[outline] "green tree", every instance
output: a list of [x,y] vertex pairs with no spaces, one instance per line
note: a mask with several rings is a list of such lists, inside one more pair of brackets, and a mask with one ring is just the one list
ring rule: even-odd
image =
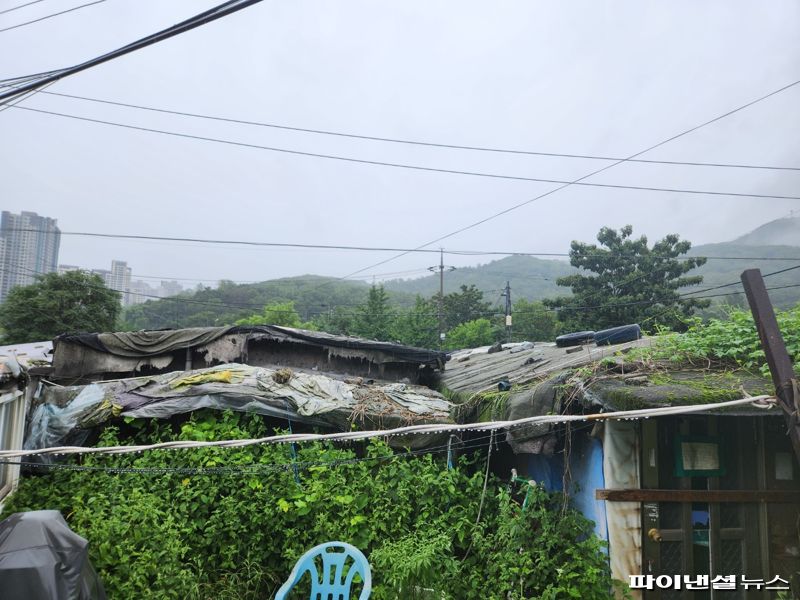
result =
[[512,331],[514,339],[532,341],[552,341],[557,334],[559,325],[555,313],[547,308],[542,302],[531,302],[522,298],[513,304],[513,326]]
[[353,329],[355,334],[362,337],[378,340],[389,341],[392,337],[393,322],[395,318],[395,312],[390,305],[389,296],[382,285],[373,285],[370,289],[367,302],[357,308]]
[[394,329],[394,338],[404,344],[424,348],[436,348],[438,344],[438,325],[437,308],[434,300],[427,300],[417,295],[414,306],[398,316]]
[[457,349],[472,348],[492,344],[495,340],[495,329],[489,319],[481,318],[460,324],[447,333],[445,344],[448,349]]
[[275,302],[265,305],[262,313],[235,321],[236,325],[275,325],[289,327],[301,327],[302,325],[300,316],[295,308],[295,304],[292,300],[285,302]]
[[119,293],[107,288],[100,277],[79,271],[73,271],[62,274],[52,273],[37,276],[37,282],[31,285],[13,288],[0,308],[0,325],[4,333],[4,342],[8,344],[50,340],[62,333],[83,332],[106,332],[115,330],[116,321],[121,309]]
[[[443,303],[445,330],[449,330],[454,328],[460,324],[483,317],[491,310],[491,303],[483,301],[483,292],[476,288],[475,285],[460,285],[460,292],[455,292],[445,295]],[[434,302],[438,301],[438,294],[434,298]]]
[[344,307],[335,307],[324,313],[317,315],[312,322],[314,329],[334,334],[347,335],[355,335],[355,316],[351,309]]
[[692,244],[688,241],[681,241],[678,235],[670,234],[650,248],[645,235],[632,240],[632,226],[627,225],[619,231],[606,227],[602,228],[597,237],[600,246],[573,241],[571,245],[570,263],[596,275],[575,274],[557,279],[558,285],[571,287],[573,296],[544,300],[545,305],[559,310],[559,319],[572,329],[599,329],[632,323],[639,323],[648,328],[661,325],[676,329],[685,328],[684,321],[698,308],[708,307],[710,301],[683,297],[678,293],[678,289],[702,283],[702,276],[683,276],[706,261],[704,257],[678,258],[688,252]]

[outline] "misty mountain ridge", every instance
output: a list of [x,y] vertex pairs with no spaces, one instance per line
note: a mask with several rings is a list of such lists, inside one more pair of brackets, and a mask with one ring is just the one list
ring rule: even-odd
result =
[[[764,224],[732,241],[694,246],[687,255],[711,257],[706,264],[690,273],[704,276],[702,287],[709,287],[737,280],[742,271],[749,268],[758,268],[765,274],[795,265],[800,259],[800,217],[784,217]],[[485,292],[486,300],[494,299],[488,292],[498,292],[509,280],[512,288],[512,298],[536,300],[570,293],[569,289],[556,285],[556,279],[579,271],[564,260],[546,259],[524,256],[509,256],[483,265],[458,269],[445,275],[445,293],[456,291],[462,285],[474,285]],[[423,278],[385,281],[386,290],[431,296],[439,291],[439,274],[433,274]],[[772,291],[773,300],[777,306],[788,306],[800,301],[800,287]],[[790,273],[769,278],[768,288],[797,283]],[[795,259],[790,261],[774,260],[785,257]],[[742,299],[731,295],[732,300],[738,303]],[[725,296],[718,299],[724,302]]]
[[[218,288],[184,293],[180,298],[192,297],[193,303],[179,303],[179,310],[168,299],[149,302],[126,309],[125,318],[132,328],[178,327],[223,324],[260,312],[258,307],[270,303],[292,300],[302,319],[307,320],[336,308],[352,311],[367,299],[370,283],[308,274],[249,284],[222,282]],[[688,252],[689,256],[711,256],[706,264],[689,273],[703,276],[703,282],[696,290],[737,282],[742,270],[759,267],[764,275],[800,264],[800,217],[787,217],[766,223],[730,242],[697,245]],[[569,294],[569,289],[557,285],[556,279],[579,271],[564,260],[539,258],[528,256],[509,256],[481,265],[459,268],[444,275],[444,293],[457,292],[462,285],[473,285],[484,293],[484,299],[499,307],[501,292],[510,281],[512,301],[520,299],[535,300]],[[428,298],[439,292],[439,274],[434,274],[420,278],[390,280],[382,282],[394,305],[400,307],[412,306],[416,295]],[[800,301],[800,286],[770,290],[770,296],[776,308],[788,308]],[[714,297],[713,302],[745,306],[746,301],[740,287],[712,291],[708,294],[738,293]],[[768,289],[797,284],[797,271],[791,271],[767,278]],[[757,244],[764,240],[779,241],[784,243]]]
[[735,239],[730,243],[751,246],[773,246],[777,245],[790,246],[800,246],[800,216],[790,216],[771,221],[760,226],[750,232]]

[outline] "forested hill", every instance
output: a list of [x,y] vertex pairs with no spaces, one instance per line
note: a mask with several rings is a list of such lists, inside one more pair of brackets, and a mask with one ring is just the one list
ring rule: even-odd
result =
[[[485,293],[485,299],[494,300],[488,296],[504,288],[508,280],[512,287],[512,298],[524,298],[530,300],[537,300],[565,293],[565,289],[557,286],[556,279],[577,271],[565,260],[542,259],[526,256],[510,256],[475,267],[460,268],[445,274],[445,294],[457,291],[461,285],[474,285]],[[439,292],[439,274],[414,279],[388,281],[383,284],[387,290],[417,294],[429,297]]]
[[[267,303],[294,301],[295,308],[303,320],[309,320],[336,307],[355,308],[366,300],[370,286],[360,281],[345,281],[335,278],[312,275],[306,275],[249,284],[238,284],[222,281],[218,287],[186,292],[176,297],[151,301],[128,308],[123,315],[125,327],[133,330],[200,326],[231,325],[238,319],[245,318],[260,312]],[[413,304],[414,296],[400,292],[392,292],[392,301],[399,305],[408,306]]]
[[[222,283],[219,288],[186,293],[176,298],[149,302],[129,308],[124,315],[125,327],[132,329],[153,329],[171,327],[226,325],[259,312],[267,303],[293,301],[302,320],[307,321],[335,309],[351,312],[366,301],[369,284],[311,275],[306,275],[251,284]],[[474,285],[484,293],[484,299],[494,304],[507,280],[511,283],[513,301],[520,299],[535,300],[567,293],[569,289],[557,287],[555,279],[575,271],[565,260],[551,260],[520,256],[510,256],[478,266],[458,269],[445,275],[445,293],[457,291],[461,285]],[[730,258],[738,260],[711,259],[696,272],[705,277],[701,289],[738,281],[741,271],[750,268],[759,268],[765,274],[800,264],[800,246],[754,246],[730,242],[697,246],[690,251],[691,255]],[[417,279],[385,282],[392,304],[399,306],[411,306],[417,294],[429,298],[438,292],[439,281],[438,274]],[[772,301],[778,308],[788,308],[800,301],[800,286],[770,290]],[[796,270],[767,278],[767,286],[774,288],[800,283],[800,271]],[[745,301],[743,294],[714,298],[714,302],[744,305]],[[709,292],[718,295],[742,289],[738,285]],[[776,258],[789,258],[794,260],[772,260]]]
[[[691,249],[688,255],[715,257],[725,257],[729,260],[709,259],[706,264],[696,270],[697,274],[703,275],[704,279],[702,287],[711,287],[737,281],[744,270],[758,267],[764,275],[777,271],[800,265],[800,247],[771,245],[767,246],[743,245],[737,242],[726,243],[701,245]],[[769,294],[773,304],[780,308],[788,308],[800,302],[800,286],[780,289],[770,289]],[[765,278],[767,288],[778,288],[789,285],[800,284],[800,269]],[[736,296],[719,297],[714,300],[745,306],[746,302],[743,292]],[[709,294],[731,292],[742,289],[741,286],[730,286],[730,289],[711,290]],[[779,258],[793,258],[793,260],[775,260]]]

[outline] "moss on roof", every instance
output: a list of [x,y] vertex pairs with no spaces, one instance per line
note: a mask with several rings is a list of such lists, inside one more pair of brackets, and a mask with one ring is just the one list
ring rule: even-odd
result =
[[[611,410],[632,410],[646,408],[682,405],[709,404],[739,399],[744,396],[743,390],[751,395],[772,394],[774,390],[770,381],[760,376],[745,372],[715,371],[656,371],[625,376],[610,377],[589,382],[586,391],[586,399],[598,403]],[[730,409],[718,409],[725,412],[754,413],[755,409],[744,407],[734,407]]]

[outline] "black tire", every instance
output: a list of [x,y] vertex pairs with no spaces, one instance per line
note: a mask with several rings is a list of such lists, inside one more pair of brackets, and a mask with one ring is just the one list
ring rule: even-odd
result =
[[642,336],[641,327],[637,324],[630,324],[599,331],[595,333],[595,342],[598,346],[619,344],[640,339]]
[[570,347],[590,343],[594,340],[595,332],[593,331],[582,331],[562,335],[557,337],[555,341],[557,347]]

